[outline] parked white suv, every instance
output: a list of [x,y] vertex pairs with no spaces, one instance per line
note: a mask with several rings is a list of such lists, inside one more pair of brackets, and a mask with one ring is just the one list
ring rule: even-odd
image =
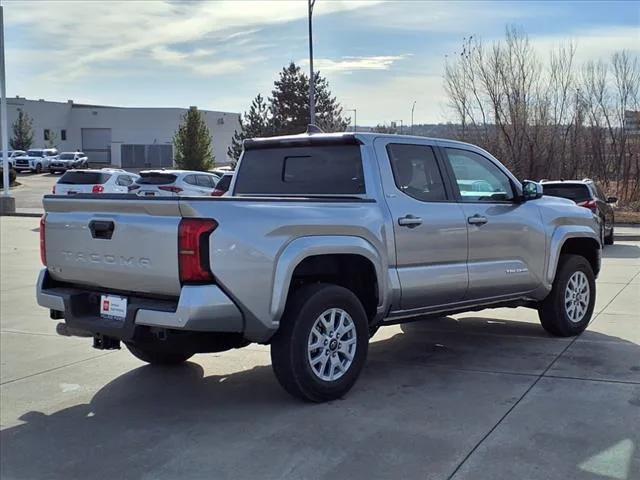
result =
[[138,178],[136,174],[120,169],[103,168],[99,169],[69,170],[64,173],[53,188],[53,194],[60,195],[71,195],[83,193],[105,194],[108,193],[127,193],[129,186],[133,184]]
[[[13,168],[16,156],[17,157],[23,156],[27,153],[26,152],[22,150],[9,150],[8,153],[8,160],[9,168]],[[4,157],[1,151],[0,152],[0,160],[4,160]],[[1,162],[0,165],[3,165],[3,161],[2,163]]]
[[211,173],[195,171],[173,170],[149,170],[140,172],[140,178],[128,189],[132,192],[140,196],[150,197],[155,196],[211,196],[215,189],[220,177]]
[[59,172],[63,172],[69,169],[76,168],[88,168],[88,157],[82,152],[75,151],[77,152],[63,152],[59,154],[57,159],[50,161],[49,170],[52,173]]
[[31,149],[27,151],[25,155],[15,158],[15,163],[14,167],[16,171],[22,171],[27,170],[38,173],[48,169],[51,161],[57,158],[58,150],[54,148],[48,148],[44,149]]

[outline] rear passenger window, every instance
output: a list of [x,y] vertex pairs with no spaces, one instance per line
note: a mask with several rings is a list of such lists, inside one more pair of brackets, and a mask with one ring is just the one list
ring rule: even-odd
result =
[[117,185],[122,186],[128,186],[132,184],[133,183],[132,178],[126,175],[120,175],[117,179]]
[[442,201],[447,199],[442,176],[432,148],[428,146],[404,144],[388,144],[387,148],[396,186],[404,193],[418,200],[426,202],[433,201]]
[[188,175],[184,177],[184,182],[191,185],[197,185],[196,176],[194,175]]
[[209,188],[213,188],[214,186],[213,182],[211,181],[211,177],[206,175],[197,175],[197,182],[198,186]]

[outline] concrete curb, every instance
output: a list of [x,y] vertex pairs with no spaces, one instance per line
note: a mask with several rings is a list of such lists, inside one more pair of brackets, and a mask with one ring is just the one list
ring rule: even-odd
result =
[[4,216],[23,217],[38,218],[42,217],[43,213],[31,212],[14,212],[9,214],[5,214]]
[[625,234],[620,235],[614,234],[614,240],[617,241],[640,241],[640,235],[635,235],[631,234],[623,235]]

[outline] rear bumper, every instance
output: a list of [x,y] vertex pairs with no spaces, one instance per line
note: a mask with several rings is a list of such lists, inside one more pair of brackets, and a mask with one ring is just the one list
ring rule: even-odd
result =
[[197,332],[231,332],[238,333],[243,331],[243,317],[239,309],[227,295],[216,285],[184,286],[178,299],[174,301],[150,299],[133,295],[128,297],[127,315],[125,321],[116,321],[104,318],[99,315],[100,294],[111,292],[84,289],[58,284],[50,276],[46,268],[40,272],[36,288],[37,301],[40,306],[62,312],[68,326],[78,329],[110,336],[124,340],[133,338],[136,328],[142,326]]

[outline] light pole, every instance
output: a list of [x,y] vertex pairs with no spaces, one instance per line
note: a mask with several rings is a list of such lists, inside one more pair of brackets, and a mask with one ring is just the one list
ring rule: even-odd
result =
[[416,103],[416,101],[414,101],[412,105],[411,112],[411,135],[415,134],[414,133],[414,111]]
[[4,191],[0,201],[0,214],[12,213],[15,212],[15,200],[9,195],[10,179],[9,173],[8,146],[8,131],[7,118],[6,95],[5,55],[4,29],[3,18],[3,6],[0,5],[0,140],[3,156],[3,181]]
[[354,109],[346,109],[346,111],[355,113],[354,114],[353,125],[353,131],[356,132],[357,130],[357,109],[353,108]]
[[316,0],[308,0],[308,17],[309,39],[309,58],[310,66],[309,89],[309,101],[310,123],[311,125],[315,125],[315,93],[313,61],[313,50],[312,27],[312,18],[313,8]]

